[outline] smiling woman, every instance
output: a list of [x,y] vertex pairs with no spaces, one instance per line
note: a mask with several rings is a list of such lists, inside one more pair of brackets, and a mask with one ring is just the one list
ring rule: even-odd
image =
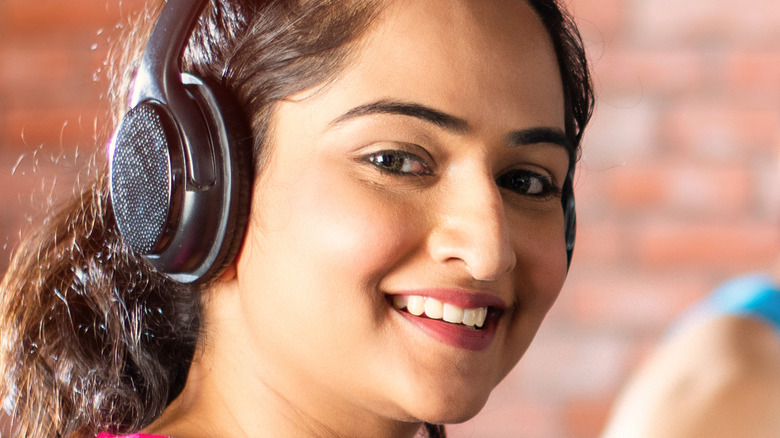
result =
[[[216,1],[190,12],[194,3],[168,1],[159,23],[197,22],[185,48],[168,49],[187,74],[183,78],[187,94],[202,104],[211,100],[204,87],[221,88],[237,102],[237,113],[195,127],[221,139],[240,132],[233,122],[247,120],[248,130],[225,148],[225,157],[199,161],[196,144],[201,134],[172,141],[168,131],[191,123],[179,120],[169,74],[156,86],[152,53],[163,52],[156,37],[171,26],[157,25],[138,69],[131,109],[110,145],[109,176],[102,176],[71,205],[53,214],[19,251],[2,285],[2,365],[6,370],[6,397],[22,436],[84,436],[139,432],[183,438],[223,436],[412,437],[422,428],[431,436],[444,436],[442,424],[465,421],[479,412],[492,390],[521,358],[562,287],[570,262],[574,226],[572,179],[582,131],[589,120],[593,99],[581,42],[571,21],[553,0],[445,1]],[[184,204],[165,208],[158,241],[135,234],[126,217],[148,217],[144,196],[121,198],[120,193],[137,191],[156,198],[158,190],[147,190],[157,170],[138,170],[155,151],[158,128],[169,146],[162,161],[186,163],[162,179],[172,200],[181,194]],[[227,234],[209,234],[210,218],[192,225],[187,200],[220,186],[222,174],[257,175],[224,183],[229,213],[207,211]],[[122,187],[126,151],[137,179]],[[206,247],[202,261],[187,251],[189,246]],[[216,140],[205,148],[213,153],[222,144]],[[165,96],[143,101],[144,92]],[[137,129],[135,119],[152,116]],[[211,240],[228,242],[213,250]]]

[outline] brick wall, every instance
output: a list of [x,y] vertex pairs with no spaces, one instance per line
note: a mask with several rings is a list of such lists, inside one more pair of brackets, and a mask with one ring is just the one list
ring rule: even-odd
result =
[[[765,268],[774,261],[780,239],[777,153],[780,145],[780,5],[773,0],[568,0],[580,23],[592,61],[599,98],[595,119],[587,136],[577,184],[579,231],[574,263],[562,295],[522,363],[497,390],[483,413],[475,420],[450,431],[454,437],[596,437],[616,392],[632,369],[684,307],[725,277],[747,270]],[[100,79],[107,47],[121,12],[135,9],[141,0],[3,0],[0,4],[0,188],[0,273],[4,270],[25,218],[38,214],[48,201],[50,192],[68,194],[80,162],[93,151],[96,118],[102,121],[106,106],[98,100],[107,83]]]
[[4,207],[0,211],[0,273],[6,269],[10,250],[18,240],[18,231],[27,221],[27,217],[38,217],[55,193],[55,200],[70,193],[76,173],[93,153],[96,136],[105,137],[100,121],[106,119],[107,106],[100,98],[107,88],[104,63],[111,39],[115,36],[121,13],[138,7],[142,2],[138,0],[109,1],[95,0],[3,0],[0,4],[0,188],[0,202]]
[[[0,5],[0,207],[0,274],[6,270],[12,249],[18,241],[20,232],[30,220],[40,216],[52,199],[61,199],[71,193],[76,175],[94,151],[95,136],[105,134],[95,128],[105,117],[107,106],[99,100],[107,87],[103,63],[120,17],[142,4],[142,0],[1,0]],[[4,420],[0,416],[0,436],[9,437]]]

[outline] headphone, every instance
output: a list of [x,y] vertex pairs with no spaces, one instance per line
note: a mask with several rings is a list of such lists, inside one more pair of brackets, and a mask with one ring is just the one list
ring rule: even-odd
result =
[[[242,242],[248,220],[252,173],[250,151],[252,138],[244,116],[227,93],[218,85],[181,71],[180,59],[207,0],[167,0],[152,33],[134,80],[129,110],[120,123],[109,144],[109,179],[111,204],[119,231],[125,244],[143,257],[158,271],[180,283],[203,283],[220,274],[234,259]],[[575,168],[572,163],[562,189],[562,206],[564,211],[567,263],[571,263],[576,231],[575,207],[572,183]]]
[[567,268],[570,267],[573,253],[577,226],[576,222],[575,199],[573,189],[573,182],[575,170],[575,159],[571,156],[569,169],[562,188],[561,197],[561,201],[564,213],[564,232],[567,257]]
[[234,259],[242,242],[248,218],[252,167],[250,153],[252,138],[244,117],[228,94],[218,85],[181,71],[180,60],[188,39],[207,0],[167,0],[153,30],[134,79],[129,111],[122,119],[109,144],[108,153],[111,204],[122,241],[134,252],[141,255],[158,271],[181,283],[205,282],[220,274]]

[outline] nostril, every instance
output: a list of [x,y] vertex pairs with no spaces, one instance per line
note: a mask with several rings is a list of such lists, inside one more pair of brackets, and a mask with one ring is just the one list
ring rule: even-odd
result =
[[516,254],[506,234],[502,233],[493,237],[469,235],[461,229],[460,233],[441,231],[436,235],[431,237],[430,254],[437,262],[461,267],[473,279],[479,281],[494,281],[511,272],[515,269],[517,260]]

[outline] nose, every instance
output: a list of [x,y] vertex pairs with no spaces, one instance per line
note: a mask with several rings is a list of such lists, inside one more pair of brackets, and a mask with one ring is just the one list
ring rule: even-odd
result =
[[437,204],[439,213],[437,223],[429,237],[429,247],[432,258],[441,263],[462,263],[473,279],[483,281],[494,280],[516,268],[517,256],[512,246],[502,196],[492,176],[486,173],[471,172],[475,174],[468,178],[461,177],[441,193]]

